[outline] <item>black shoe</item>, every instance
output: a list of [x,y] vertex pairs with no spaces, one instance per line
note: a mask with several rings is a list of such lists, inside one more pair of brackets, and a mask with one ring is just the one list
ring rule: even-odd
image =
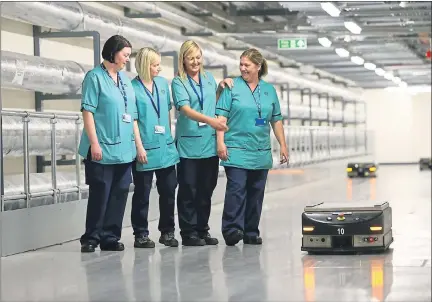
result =
[[81,252],[84,253],[90,253],[95,252],[96,246],[98,245],[90,243],[89,243],[85,243],[81,245]]
[[159,239],[159,243],[166,245],[164,246],[174,247],[178,247],[178,241],[176,240],[173,232],[169,232],[167,233],[162,233]]
[[135,237],[134,246],[136,248],[153,248],[155,247],[155,243],[147,236],[145,235],[143,236],[139,236]]
[[237,244],[241,239],[243,239],[244,234],[243,233],[241,230],[237,230],[227,235],[224,235],[224,237],[226,245],[231,246],[233,246]]
[[107,243],[103,245],[101,243],[100,248],[103,251],[122,251],[124,250],[124,246],[123,243],[119,242],[110,242],[112,243]]
[[199,237],[205,241],[206,245],[217,245],[219,242],[217,238],[213,238],[209,233],[210,232],[207,232],[203,234],[199,236]]
[[244,244],[259,245],[261,245],[263,241],[261,237],[257,236],[244,236],[243,241]]
[[202,246],[206,245],[206,243],[204,239],[202,239],[195,235],[190,235],[188,236],[184,236],[182,239],[182,245],[187,246]]

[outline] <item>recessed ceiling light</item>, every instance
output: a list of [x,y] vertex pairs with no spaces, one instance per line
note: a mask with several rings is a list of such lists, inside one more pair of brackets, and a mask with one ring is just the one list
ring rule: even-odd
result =
[[384,70],[381,68],[377,68],[376,67],[375,72],[378,76],[384,76],[385,72],[386,74],[385,70]]
[[335,51],[340,57],[348,57],[350,53],[349,52],[349,51],[343,48],[336,48]]
[[325,47],[329,47],[333,44],[332,43],[329,39],[325,37],[320,37],[322,38],[318,38],[318,42],[323,46]]
[[374,63],[367,62],[369,63],[365,63],[364,66],[366,69],[371,70],[375,70],[376,66]]
[[408,86],[408,84],[407,83],[402,81],[399,85],[399,86],[403,88],[407,88]]
[[395,77],[392,79],[395,84],[399,84],[403,81],[398,77]]
[[338,17],[340,15],[340,11],[333,3],[329,2],[324,2],[322,3],[321,4],[321,8],[325,11],[331,16],[334,17]]
[[362,28],[354,22],[350,21],[345,21],[347,22],[344,22],[345,27],[351,32],[355,34],[360,34],[362,30]]
[[363,65],[364,63],[364,59],[358,56],[352,56],[351,59],[352,62],[358,65]]
[[384,74],[384,78],[388,80],[393,80],[393,74],[388,72]]

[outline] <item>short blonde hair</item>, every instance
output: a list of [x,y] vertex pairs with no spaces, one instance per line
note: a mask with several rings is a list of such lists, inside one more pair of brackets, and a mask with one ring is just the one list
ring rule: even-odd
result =
[[268,74],[268,65],[266,60],[261,53],[257,50],[253,48],[250,48],[242,53],[240,57],[240,58],[245,57],[247,58],[252,62],[257,65],[260,65],[260,69],[258,73],[258,77],[260,78]]
[[[192,40],[187,40],[181,45],[178,60],[178,74],[182,79],[186,79],[187,75],[184,64],[185,57],[194,51],[200,51],[202,56],[203,53],[201,48],[198,44],[198,43]],[[201,64],[200,69],[200,73],[204,76],[205,76],[204,71],[203,64]]]
[[150,72],[150,65],[154,63],[160,56],[160,53],[154,49],[149,47],[144,47],[146,48],[141,48],[138,52],[136,56],[135,63],[135,68],[141,80],[148,82],[152,80]]

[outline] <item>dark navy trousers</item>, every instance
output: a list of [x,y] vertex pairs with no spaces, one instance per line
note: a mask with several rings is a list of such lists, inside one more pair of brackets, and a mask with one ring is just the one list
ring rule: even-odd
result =
[[177,204],[180,233],[183,238],[186,236],[205,234],[210,229],[208,223],[211,210],[211,199],[215,188],[217,184],[219,169],[219,158],[217,156],[209,158],[195,159],[180,158],[177,168],[177,175],[179,186],[177,197]]
[[131,168],[131,163],[119,164],[102,164],[89,160],[89,155],[85,162],[85,173],[86,183],[89,187],[89,194],[88,199],[85,231],[80,240],[82,244],[89,243],[102,246],[114,243],[119,241],[121,237],[123,218],[130,186],[132,181]]
[[170,232],[174,232],[175,228],[174,212],[175,208],[175,192],[177,185],[177,181],[175,165],[165,168],[148,171],[137,171],[135,163],[134,162],[132,169],[134,186],[135,186],[132,202],[131,221],[135,237],[149,235],[148,226],[148,217],[150,193],[152,188],[153,176],[156,173],[156,185],[159,196],[159,213],[160,213],[158,229],[162,234]]
[[225,167],[227,181],[222,219],[222,232],[224,236],[228,235],[234,231],[239,230],[243,231],[245,236],[259,236],[259,226],[263,202],[266,182],[267,180],[268,170],[250,170],[232,167]]

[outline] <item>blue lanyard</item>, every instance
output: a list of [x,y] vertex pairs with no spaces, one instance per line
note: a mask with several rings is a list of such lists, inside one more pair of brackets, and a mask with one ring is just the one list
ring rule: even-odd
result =
[[145,86],[139,77],[137,77],[137,78],[143,87],[145,92],[149,98],[158,117],[160,120],[160,99],[158,89],[154,81],[153,82],[153,87],[154,87],[156,91],[157,103],[157,107],[156,105],[151,94]]
[[[114,80],[111,76],[106,68],[102,62],[100,65],[102,69],[106,72],[109,77],[119,89],[121,93],[124,100],[125,109],[125,113],[127,113],[127,103],[128,103],[126,94],[123,83],[120,76],[119,75],[118,71],[117,73],[117,77],[118,85],[116,84]],[[121,86],[121,90],[120,88]]]
[[247,82],[245,81],[246,84],[249,88],[253,97],[258,110],[259,118],[261,118],[261,114],[262,110],[261,111],[260,94],[260,85],[259,82],[256,88],[257,90],[258,88],[258,102],[256,98],[255,99],[254,91],[251,90]]
[[194,91],[198,98],[198,99],[200,106],[202,112],[203,110],[203,103],[204,99],[203,94],[203,90],[201,78],[201,76],[199,73],[199,83],[200,87],[201,99],[190,76],[188,75],[187,75],[190,85]]

